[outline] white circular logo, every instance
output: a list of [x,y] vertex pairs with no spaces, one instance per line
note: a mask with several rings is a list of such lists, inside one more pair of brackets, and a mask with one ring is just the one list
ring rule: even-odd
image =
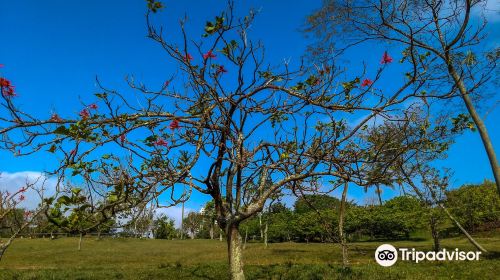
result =
[[375,252],[375,259],[378,264],[382,266],[387,267],[394,265],[396,262],[398,257],[397,253],[397,249],[393,246],[389,244],[383,244],[378,247]]

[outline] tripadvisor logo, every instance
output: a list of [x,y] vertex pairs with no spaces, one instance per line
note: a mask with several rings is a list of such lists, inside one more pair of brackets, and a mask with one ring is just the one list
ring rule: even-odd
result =
[[424,260],[431,261],[466,261],[464,260],[473,261],[478,261],[481,253],[480,251],[459,251],[459,249],[451,250],[443,249],[437,252],[433,251],[426,252],[422,251],[418,251],[414,248],[410,249],[406,248],[401,248],[397,249],[393,246],[389,244],[383,244],[378,247],[375,252],[375,259],[378,264],[382,266],[387,267],[394,265],[398,259],[398,254],[402,261],[412,261],[416,263]]

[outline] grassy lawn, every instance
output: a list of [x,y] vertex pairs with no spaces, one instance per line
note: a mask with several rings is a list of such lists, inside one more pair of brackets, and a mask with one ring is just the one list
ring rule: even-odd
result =
[[[0,279],[227,279],[226,244],[217,240],[185,240],[181,241],[122,239],[104,239],[99,241],[94,238],[84,238],[81,251],[77,251],[78,240],[74,238],[62,238],[57,240],[41,239],[17,239],[9,249],[0,263]],[[475,262],[468,261],[411,263],[399,261],[393,266],[388,268],[380,267],[373,259],[374,249],[384,242],[351,243],[350,249],[351,269],[346,271],[341,269],[341,257],[338,244],[312,244],[285,243],[271,244],[266,250],[261,243],[249,243],[244,254],[246,274],[249,279],[432,279],[499,279],[500,259],[491,257]],[[474,250],[463,237],[443,240],[443,247],[450,249]],[[477,238],[487,250],[500,254],[500,236]],[[406,247],[427,250],[431,248],[430,240],[416,242],[386,242],[398,247]]]

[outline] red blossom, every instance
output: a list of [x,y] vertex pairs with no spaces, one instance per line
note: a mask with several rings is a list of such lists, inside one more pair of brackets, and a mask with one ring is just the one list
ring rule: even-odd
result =
[[122,145],[123,145],[126,140],[126,135],[125,134],[121,134],[120,137],[120,141]]
[[369,79],[364,79],[361,85],[361,87],[369,86],[373,84],[373,81]]
[[0,77],[0,86],[2,95],[6,97],[12,97],[16,96],[15,92],[14,91],[14,87],[10,81],[4,78]]
[[2,90],[2,94],[7,97],[12,97],[16,96],[15,92],[14,91],[14,87],[11,87],[7,88],[3,88]]
[[203,54],[203,59],[205,60],[209,58],[216,58],[216,56],[217,55],[213,54],[212,50],[209,50],[207,53]]
[[86,119],[91,116],[90,115],[90,114],[88,110],[86,109],[82,109],[84,110],[80,111],[79,115],[83,118],[81,119]]
[[24,195],[20,195],[19,197],[19,201],[24,201],[26,197]]
[[179,127],[179,122],[177,120],[173,120],[170,124],[170,126],[169,124],[170,129],[175,130],[173,129],[178,129]]
[[0,64],[0,68],[4,67],[4,64]]
[[74,149],[70,151],[70,155],[73,156],[75,156],[77,151],[75,150],[77,149]]
[[390,55],[386,52],[388,51],[385,51],[381,60],[381,64],[387,64],[393,62],[393,58],[389,56]]
[[24,214],[25,218],[29,218],[27,217],[31,216],[32,212],[31,214],[31,211],[25,211]]
[[164,87],[168,87],[170,83],[171,82],[167,80],[167,81],[164,82]]
[[0,86],[3,87],[11,87],[11,82],[8,80],[4,78],[0,77]]
[[98,108],[98,106],[94,103],[91,104],[87,107],[90,109],[97,110]]
[[160,138],[154,143],[156,146],[162,146],[166,147],[168,144],[164,139]]
[[186,62],[191,62],[189,61],[193,60],[193,58],[191,54],[187,53],[185,57],[184,58],[185,63]]
[[19,193],[23,193],[27,191],[27,187],[21,187],[18,191]]
[[53,113],[50,119],[50,121],[61,122],[62,120],[57,113]]
[[227,73],[228,72],[223,65],[222,65],[218,66],[218,67],[216,71],[216,75],[223,73]]

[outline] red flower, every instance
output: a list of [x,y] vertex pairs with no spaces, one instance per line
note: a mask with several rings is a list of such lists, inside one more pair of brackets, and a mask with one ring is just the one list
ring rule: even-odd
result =
[[127,135],[124,134],[120,135],[120,141],[122,145],[123,145],[126,140],[126,136]]
[[194,59],[193,58],[189,53],[185,55],[187,56],[184,57],[184,61],[187,62],[189,62]]
[[361,87],[369,86],[373,84],[373,81],[369,79],[364,79],[361,85]]
[[56,113],[52,114],[52,115],[50,119],[50,121],[60,122],[63,120],[57,115],[59,114]]
[[166,147],[168,144],[166,141],[161,138],[159,138],[154,144],[157,146],[162,146]]
[[209,50],[207,53],[203,54],[203,59],[205,60],[209,58],[216,58],[216,56],[217,55],[213,54],[212,50]]
[[164,82],[164,87],[168,87],[170,82],[170,80],[169,82],[168,80]]
[[25,196],[24,195],[20,195],[19,197],[19,201],[24,201],[25,200]]
[[223,73],[227,73],[228,71],[223,67],[225,66],[222,65],[218,66],[218,67],[216,71],[216,75]]
[[14,87],[8,87],[6,88],[2,88],[2,94],[7,97],[12,97],[16,96],[15,92],[14,91]]
[[0,64],[0,68],[4,67],[4,64]]
[[98,108],[98,106],[94,103],[91,104],[87,107],[90,109],[97,110]]
[[28,187],[22,187],[17,191],[20,193],[26,192],[27,188]]
[[175,130],[173,129],[178,129],[179,127],[179,122],[177,120],[173,120],[170,124],[169,127],[170,125],[170,129]]
[[393,60],[393,58],[388,55],[387,51],[385,51],[382,58],[381,63],[382,64],[387,64],[392,62]]
[[24,214],[25,218],[27,218],[31,215],[31,211],[25,211]]
[[9,80],[0,77],[0,85],[1,91],[3,96],[7,97],[11,97],[16,96],[16,95],[14,91],[14,87]]
[[0,86],[3,87],[9,87],[11,86],[11,82],[8,80],[4,78],[0,77]]
[[74,149],[70,151],[70,155],[73,156],[77,155],[76,154],[76,149]]
[[90,115],[90,114],[88,110],[86,109],[82,109],[84,110],[80,111],[79,115],[83,118],[81,119],[86,119],[91,116]]

